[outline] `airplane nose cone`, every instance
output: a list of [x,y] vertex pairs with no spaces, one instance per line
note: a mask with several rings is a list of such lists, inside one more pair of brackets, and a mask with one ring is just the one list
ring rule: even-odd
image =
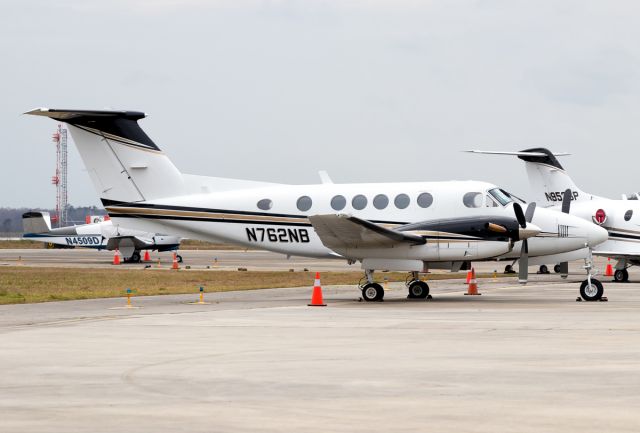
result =
[[521,228],[520,226],[518,234],[519,235],[519,239],[522,240],[538,235],[541,231],[541,229],[537,226],[533,224],[529,223],[527,223],[525,228]]
[[587,231],[587,241],[589,247],[593,247],[607,240],[608,240],[608,231],[602,227],[595,224],[591,224]]

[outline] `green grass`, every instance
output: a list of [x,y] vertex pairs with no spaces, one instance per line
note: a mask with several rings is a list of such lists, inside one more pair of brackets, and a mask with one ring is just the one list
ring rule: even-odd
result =
[[[9,304],[116,297],[123,296],[127,288],[131,288],[138,295],[149,295],[197,293],[200,286],[204,286],[207,292],[216,292],[286,287],[313,287],[315,273],[309,272],[259,271],[225,271],[150,269],[99,269],[77,268],[46,268],[14,266],[16,267],[0,267],[0,304]],[[356,285],[362,276],[362,272],[322,272],[322,285]],[[378,281],[386,277],[390,282],[404,281],[407,274],[390,272],[376,274]],[[463,278],[465,273],[448,274],[430,274],[426,280]],[[477,277],[490,277],[490,273]]]

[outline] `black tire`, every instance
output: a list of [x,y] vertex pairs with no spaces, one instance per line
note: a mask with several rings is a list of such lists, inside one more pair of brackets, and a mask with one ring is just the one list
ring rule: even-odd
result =
[[182,256],[178,254],[177,256],[176,254],[176,258],[178,262],[178,263],[182,263],[183,261],[183,260]]
[[553,269],[554,269],[555,274],[556,273],[560,273],[561,271],[561,266],[558,264],[556,264]]
[[594,278],[591,278],[591,289],[588,288],[588,280],[584,280],[581,284],[580,289],[580,294],[582,298],[586,301],[597,301],[601,299],[604,293],[604,289],[602,283],[598,280]]
[[134,251],[132,255],[129,259],[128,261],[131,263],[138,263],[141,261],[141,257],[139,251]]
[[614,281],[619,282],[627,282],[629,278],[629,275],[627,269],[619,269],[621,270],[616,270],[614,274]]
[[550,273],[547,266],[545,265],[541,265],[539,268],[539,273],[542,274],[548,274]]
[[376,283],[368,283],[363,287],[362,292],[362,296],[365,301],[372,302],[382,301],[384,294],[384,289],[380,284]]
[[414,299],[422,299],[426,298],[429,294],[429,287],[427,283],[422,281],[417,280],[412,282],[408,287],[409,293],[409,298]]
[[504,271],[505,274],[509,274],[514,273],[512,265],[506,265]]

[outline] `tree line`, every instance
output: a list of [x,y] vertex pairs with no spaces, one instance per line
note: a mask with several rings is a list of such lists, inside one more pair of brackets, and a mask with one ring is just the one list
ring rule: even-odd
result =
[[[42,208],[16,208],[0,207],[0,237],[7,237],[19,235],[23,233],[22,220],[22,215],[27,212],[36,211],[49,212],[52,217],[55,215],[55,210]],[[84,224],[87,215],[105,215],[106,211],[102,208],[94,206],[69,206],[67,213],[67,225],[80,224]],[[55,223],[53,226],[58,227]]]

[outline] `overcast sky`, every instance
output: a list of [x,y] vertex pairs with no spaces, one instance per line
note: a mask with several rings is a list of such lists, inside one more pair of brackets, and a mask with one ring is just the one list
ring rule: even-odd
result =
[[[537,145],[574,154],[560,160],[584,191],[618,198],[622,193],[640,189],[637,170],[640,153],[640,3],[629,1],[548,1],[486,0],[480,1],[216,0],[12,0],[3,3],[0,19],[0,123],[2,130],[0,161],[0,206],[23,207],[54,206],[56,189],[49,183],[55,168],[55,149],[50,137],[56,122],[19,114],[33,107],[141,110],[151,115],[140,124],[183,172],[289,183],[317,183],[317,170],[327,169],[336,182],[428,181],[458,179],[487,180],[525,196],[530,192],[522,161],[509,158],[461,154],[464,149],[518,150]],[[100,204],[75,148],[70,148],[70,204],[77,205]]]

